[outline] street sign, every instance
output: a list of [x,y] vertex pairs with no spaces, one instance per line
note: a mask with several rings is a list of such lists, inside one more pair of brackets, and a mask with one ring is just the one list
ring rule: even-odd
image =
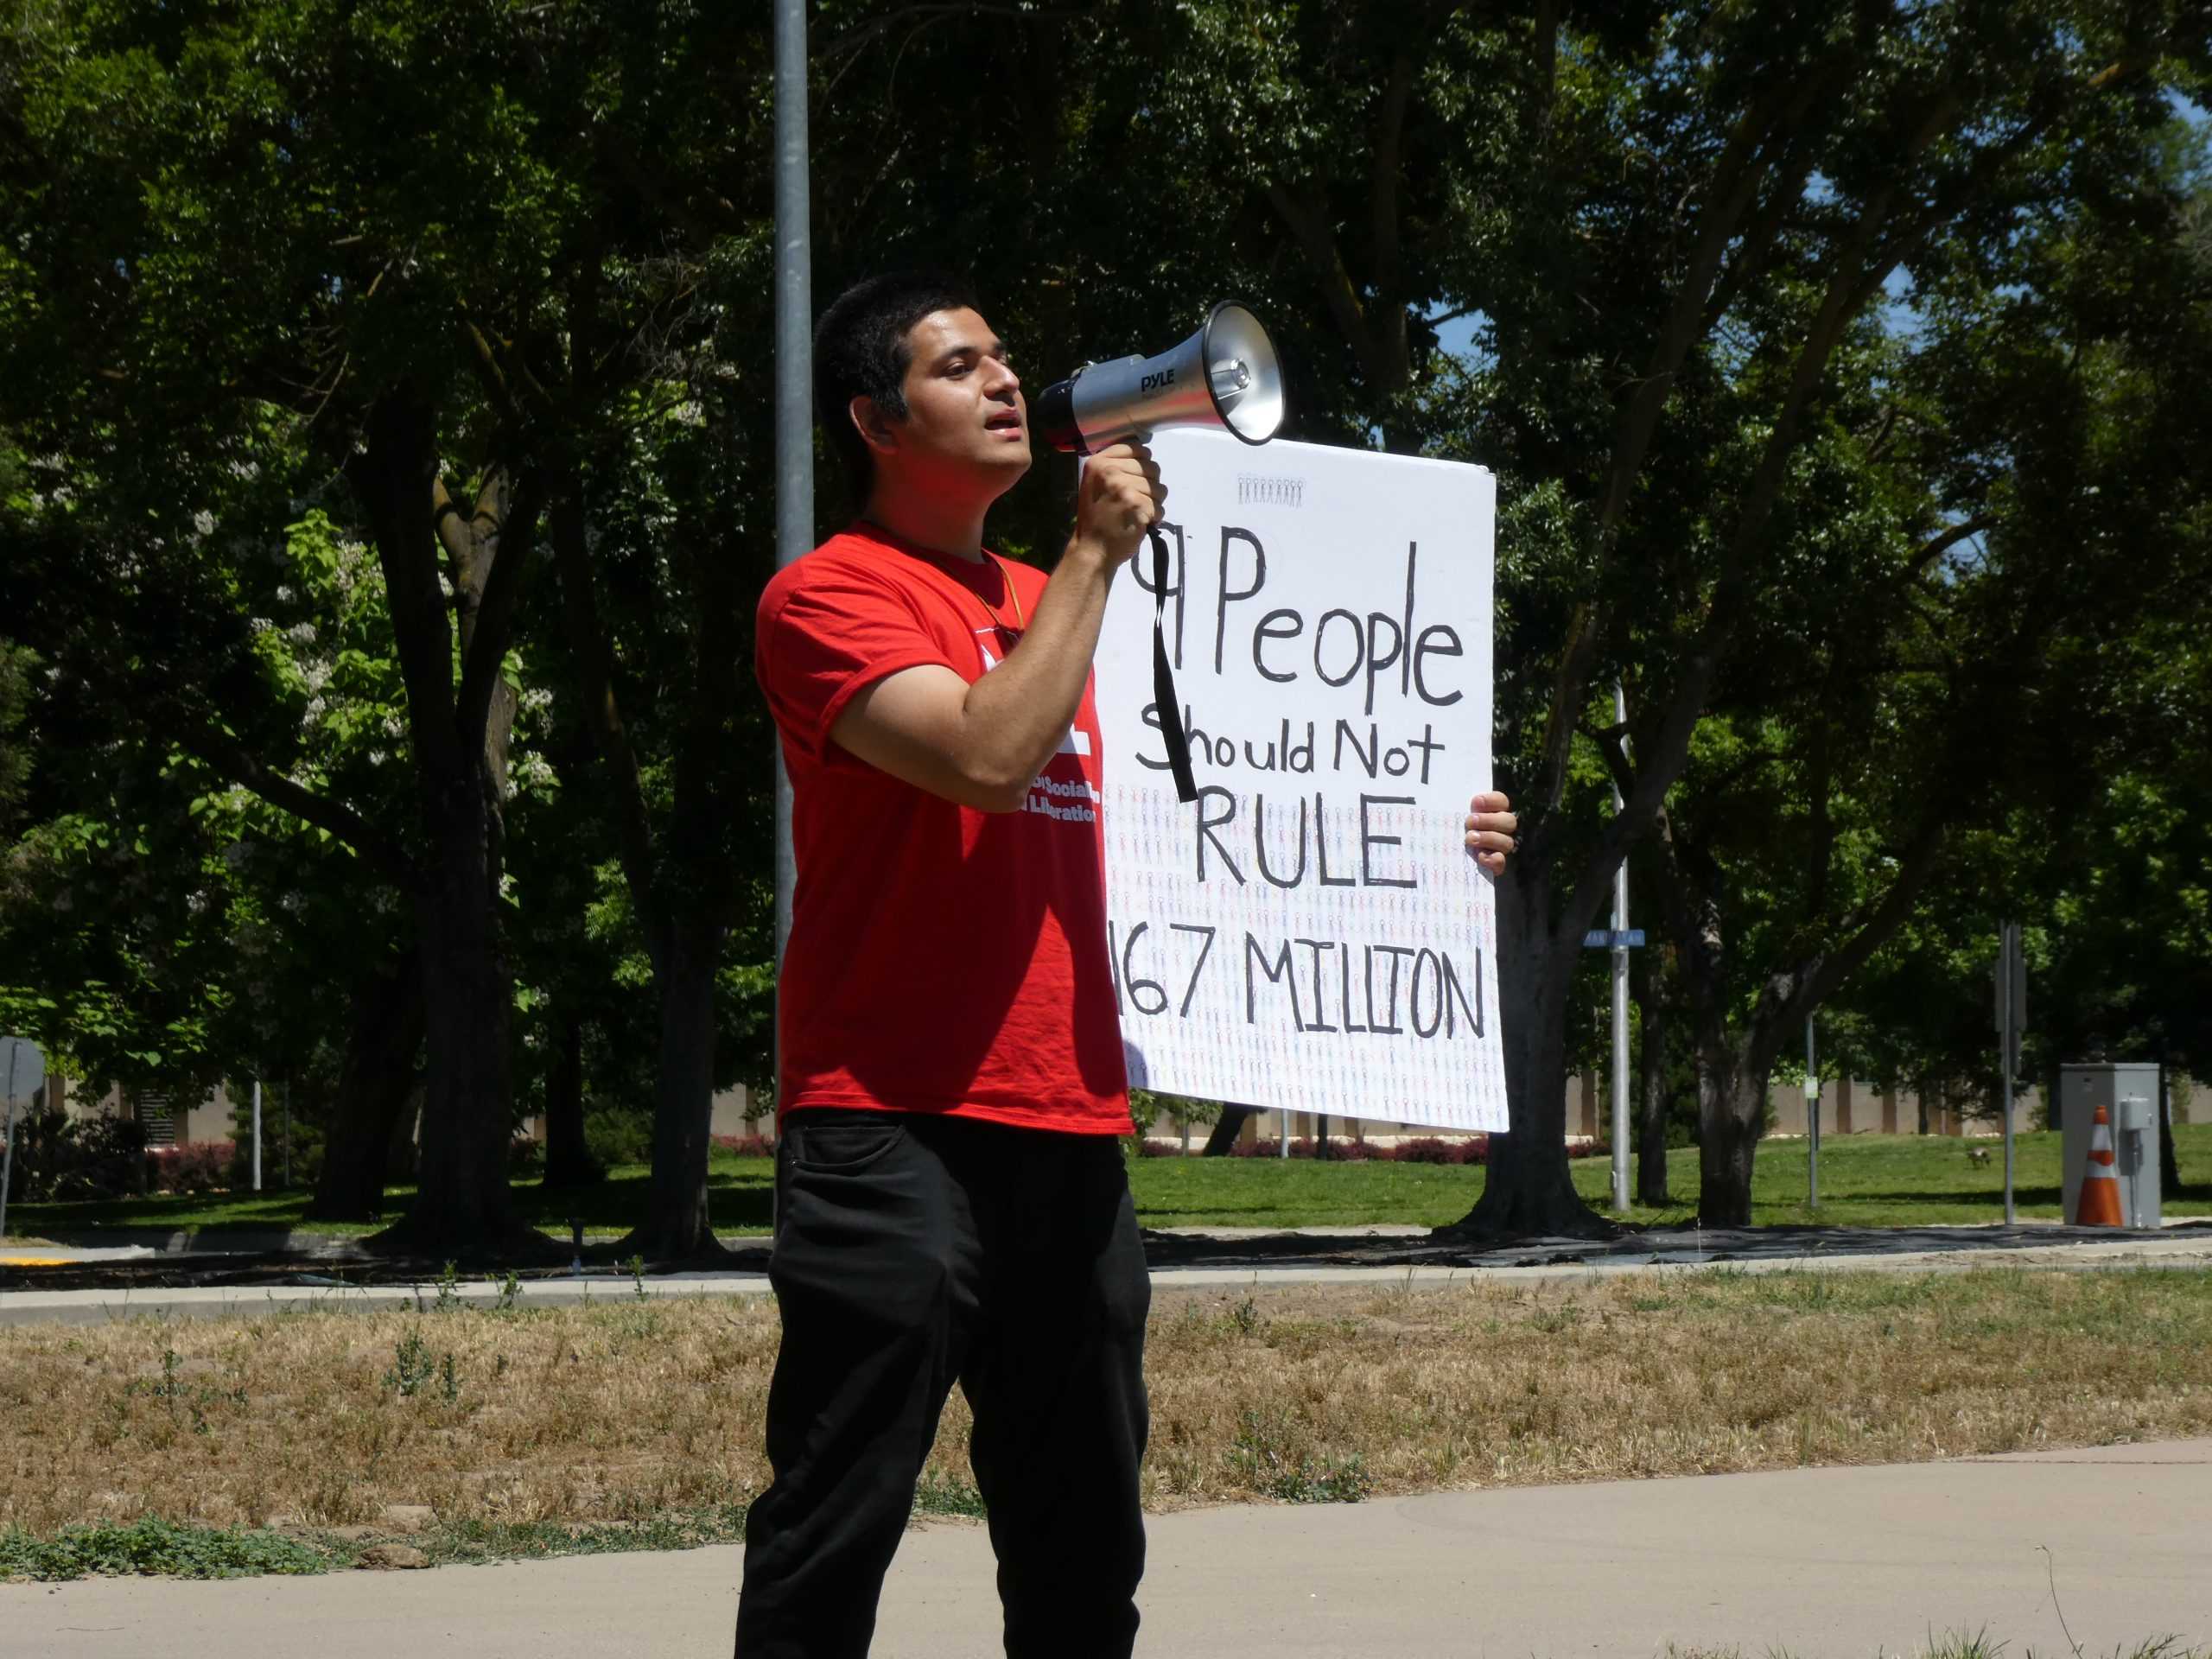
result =
[[5,1078],[6,1099],[28,1101],[44,1082],[45,1071],[42,1054],[35,1044],[24,1038],[0,1036],[0,1078]]
[[1615,930],[1598,929],[1586,932],[1584,949],[1641,948],[1646,944],[1645,931],[1641,929]]
[[2021,929],[2017,922],[2000,923],[1999,950],[1993,971],[1996,1029],[1999,1036],[2000,1105],[2005,1159],[2004,1216],[2007,1226],[2016,1224],[2015,1155],[2013,1132],[2014,1099],[2013,1084],[2025,1022],[2025,974]]
[[19,1096],[27,1100],[45,1080],[44,1058],[38,1047],[29,1040],[13,1036],[0,1038],[0,1079],[4,1079],[4,1099],[0,1099],[0,1116],[4,1116],[4,1128],[0,1128],[0,1236],[4,1236],[7,1199],[12,1179],[12,1159],[16,1101]]

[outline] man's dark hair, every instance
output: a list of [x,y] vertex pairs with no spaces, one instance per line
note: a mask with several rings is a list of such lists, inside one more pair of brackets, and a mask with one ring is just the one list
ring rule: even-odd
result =
[[814,378],[817,413],[844,467],[856,508],[866,504],[873,477],[873,454],[854,427],[848,411],[853,397],[866,395],[893,419],[906,416],[902,382],[912,359],[906,335],[915,324],[935,312],[975,307],[973,293],[964,283],[942,271],[887,272],[848,287],[822,314],[814,338]]

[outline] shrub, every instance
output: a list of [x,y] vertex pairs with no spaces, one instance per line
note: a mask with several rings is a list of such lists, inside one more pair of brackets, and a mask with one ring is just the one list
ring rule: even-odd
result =
[[10,1194],[12,1200],[111,1199],[136,1193],[146,1176],[143,1128],[133,1118],[113,1116],[72,1118],[58,1106],[41,1106],[18,1118]]
[[[1408,1138],[1394,1146],[1332,1135],[1328,1142],[1327,1159],[1332,1161],[1401,1161],[1452,1165],[1482,1166],[1487,1163],[1489,1137],[1478,1135],[1452,1141],[1433,1135]],[[1261,1138],[1233,1146],[1230,1155],[1245,1158],[1274,1158],[1280,1155],[1281,1141],[1273,1138]],[[1314,1157],[1317,1145],[1313,1139],[1300,1136],[1291,1141],[1290,1152],[1293,1158]]]
[[200,1195],[232,1187],[238,1148],[230,1141],[190,1142],[166,1147],[149,1148],[145,1157],[148,1190],[182,1195]]
[[1128,1091],[1130,1113],[1141,1135],[1148,1135],[1156,1130],[1165,1131],[1172,1122],[1185,1122],[1201,1131],[1218,1122],[1222,1109],[1220,1102],[1156,1092],[1135,1086]]
[[1487,1163],[1488,1137],[1478,1135],[1450,1141],[1436,1136],[1414,1137],[1402,1141],[1387,1154],[1396,1161],[1479,1166]]
[[545,1150],[543,1145],[527,1134],[512,1138],[509,1148],[509,1169],[511,1179],[528,1179],[542,1174],[545,1162]]
[[610,1169],[618,1165],[650,1164],[652,1157],[652,1123],[650,1111],[601,1106],[588,1111],[583,1121],[586,1146],[593,1159],[603,1167]]
[[711,1137],[715,1151],[728,1155],[744,1157],[773,1157],[775,1153],[775,1143],[755,1130],[741,1135],[717,1135]]

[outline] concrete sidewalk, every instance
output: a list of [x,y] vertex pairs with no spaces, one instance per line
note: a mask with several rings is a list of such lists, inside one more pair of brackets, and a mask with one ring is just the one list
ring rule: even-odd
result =
[[[2164,1634],[2212,1645],[2212,1440],[1952,1462],[1448,1494],[1328,1508],[1233,1508],[1160,1517],[1153,1522],[1140,1654],[1156,1659],[1541,1659],[1552,1655],[1653,1655],[1670,1643],[1838,1659],[1917,1652],[1933,1633],[1985,1631],[2016,1656],[2069,1652],[2058,1615],[2093,1656]],[[395,1653],[490,1659],[667,1659],[728,1652],[739,1565],[734,1548],[407,1573],[208,1584],[137,1580],[0,1586],[0,1655],[8,1659],[202,1659],[309,1650],[319,1659],[387,1659]],[[908,1535],[886,1591],[874,1659],[939,1659],[999,1651],[990,1551],[980,1527],[942,1524]]]

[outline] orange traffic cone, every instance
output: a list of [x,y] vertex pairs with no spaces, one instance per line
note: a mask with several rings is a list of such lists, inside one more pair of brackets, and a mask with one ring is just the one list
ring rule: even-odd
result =
[[2115,1159],[2107,1108],[2101,1103],[2095,1107],[2091,1143],[2077,1205],[2076,1225],[2124,1227],[2115,1166]]

